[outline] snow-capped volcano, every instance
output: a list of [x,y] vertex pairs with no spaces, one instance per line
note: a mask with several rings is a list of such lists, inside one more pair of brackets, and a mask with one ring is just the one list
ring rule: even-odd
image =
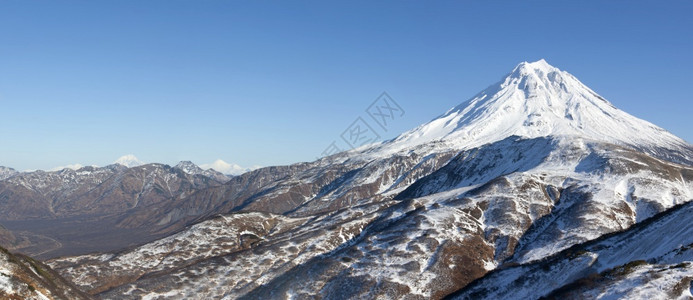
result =
[[[503,80],[492,85],[468,101],[457,106],[435,119],[401,135],[391,142],[387,142],[378,148],[392,152],[439,140],[458,148],[467,149],[502,140],[513,135],[528,138],[551,136],[579,136],[586,139],[616,144],[635,146],[652,153],[657,148],[676,148],[688,146],[686,142],[663,129],[620,110],[586,86],[569,73],[552,66],[543,59],[532,63],[523,62],[516,66]],[[692,157],[685,157],[689,162]]]
[[138,158],[131,154],[129,154],[121,157],[117,159],[114,163],[115,164],[119,164],[129,168],[139,166],[144,164],[144,162],[140,161]]
[[232,176],[238,175],[260,168],[259,166],[254,166],[246,168],[236,164],[228,163],[220,159],[216,159],[213,163],[209,164],[202,164],[200,167],[206,170],[211,169],[221,173],[229,175],[234,175]]

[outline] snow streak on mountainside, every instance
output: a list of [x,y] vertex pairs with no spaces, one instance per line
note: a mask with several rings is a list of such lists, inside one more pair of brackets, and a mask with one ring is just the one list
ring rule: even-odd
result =
[[[616,109],[569,74],[541,62],[519,64],[504,80],[438,118],[392,140],[339,154],[310,163],[264,168],[235,177],[225,184],[171,198],[166,204],[135,212],[122,219],[118,226],[149,228],[176,233],[170,237],[120,252],[54,259],[49,263],[77,284],[102,298],[132,298],[181,297],[269,299],[312,298],[354,298],[419,299],[442,298],[496,269],[516,265],[527,266],[610,233],[625,231],[664,211],[693,199],[693,146],[655,126]],[[646,281],[642,293],[658,285],[654,271],[666,267],[654,265],[627,276],[599,282],[602,287],[618,287],[633,281]],[[684,282],[687,272],[671,269],[666,277]],[[652,229],[663,236],[672,226],[658,226]],[[547,289],[563,287],[568,281],[556,286],[538,285]],[[628,261],[610,263],[609,268]]]

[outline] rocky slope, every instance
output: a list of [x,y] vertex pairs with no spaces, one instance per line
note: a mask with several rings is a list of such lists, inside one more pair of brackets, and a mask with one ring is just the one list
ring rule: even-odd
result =
[[0,180],[3,180],[12,176],[18,173],[17,171],[11,168],[0,166]]
[[450,298],[466,299],[493,298],[497,299],[512,298],[536,298],[544,296],[559,298],[567,297],[571,299],[619,298],[658,299],[683,299],[691,296],[693,273],[693,226],[686,226],[693,221],[693,203],[689,202],[673,208],[627,230],[609,235],[571,248],[554,255],[529,264],[498,269],[455,294]]
[[[569,74],[540,61],[518,65],[508,76],[462,105],[390,141],[339,154],[310,163],[264,168],[235,177],[225,184],[173,197],[160,206],[150,204],[145,211],[135,211],[119,221],[120,228],[154,228],[162,233],[176,233],[167,238],[119,252],[55,259],[49,263],[79,286],[102,298],[184,297],[265,299],[272,298],[392,298],[418,299],[441,298],[510,265],[528,266],[610,233],[625,231],[664,211],[693,199],[693,146],[658,127],[620,111]],[[542,296],[570,282],[563,282],[528,297]],[[636,278],[646,281],[655,277],[643,270]],[[602,286],[614,286],[627,277],[602,282]],[[683,279],[686,274],[674,272],[672,276]]]
[[18,300],[23,299],[41,300],[48,299],[91,299],[90,296],[82,292],[67,281],[62,278],[47,266],[26,256],[13,254],[9,252],[4,248],[0,248],[0,298],[5,299],[14,299]]

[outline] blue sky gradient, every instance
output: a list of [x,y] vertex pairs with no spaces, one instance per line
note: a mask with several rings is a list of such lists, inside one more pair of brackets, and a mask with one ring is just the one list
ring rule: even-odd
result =
[[0,1],[0,164],[18,169],[48,169],[67,164],[106,165],[125,154],[134,154],[143,161],[173,164],[186,159],[202,165],[220,159],[245,166],[286,164],[313,160],[357,118],[379,94],[386,90],[407,113],[380,133],[385,139],[432,119],[498,80],[520,62],[544,58],[551,64],[571,73],[622,110],[659,125],[690,142],[693,138],[691,130],[693,66],[693,2],[586,1],[576,2],[531,1],[522,3],[499,1],[475,2],[289,1],[168,1]]

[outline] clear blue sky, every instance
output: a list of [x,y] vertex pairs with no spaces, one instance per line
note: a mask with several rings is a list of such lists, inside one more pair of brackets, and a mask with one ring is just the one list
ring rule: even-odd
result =
[[182,159],[205,164],[219,158],[239,165],[274,165],[313,160],[356,118],[364,115],[365,108],[385,90],[407,111],[381,134],[386,139],[431,119],[467,99],[508,73],[517,63],[545,58],[550,64],[570,72],[621,109],[692,141],[693,1],[668,2],[606,1],[451,2],[317,1],[50,1],[0,0],[0,165],[22,169],[46,169],[74,163],[105,165],[125,154],[134,154],[143,161],[173,164]]

